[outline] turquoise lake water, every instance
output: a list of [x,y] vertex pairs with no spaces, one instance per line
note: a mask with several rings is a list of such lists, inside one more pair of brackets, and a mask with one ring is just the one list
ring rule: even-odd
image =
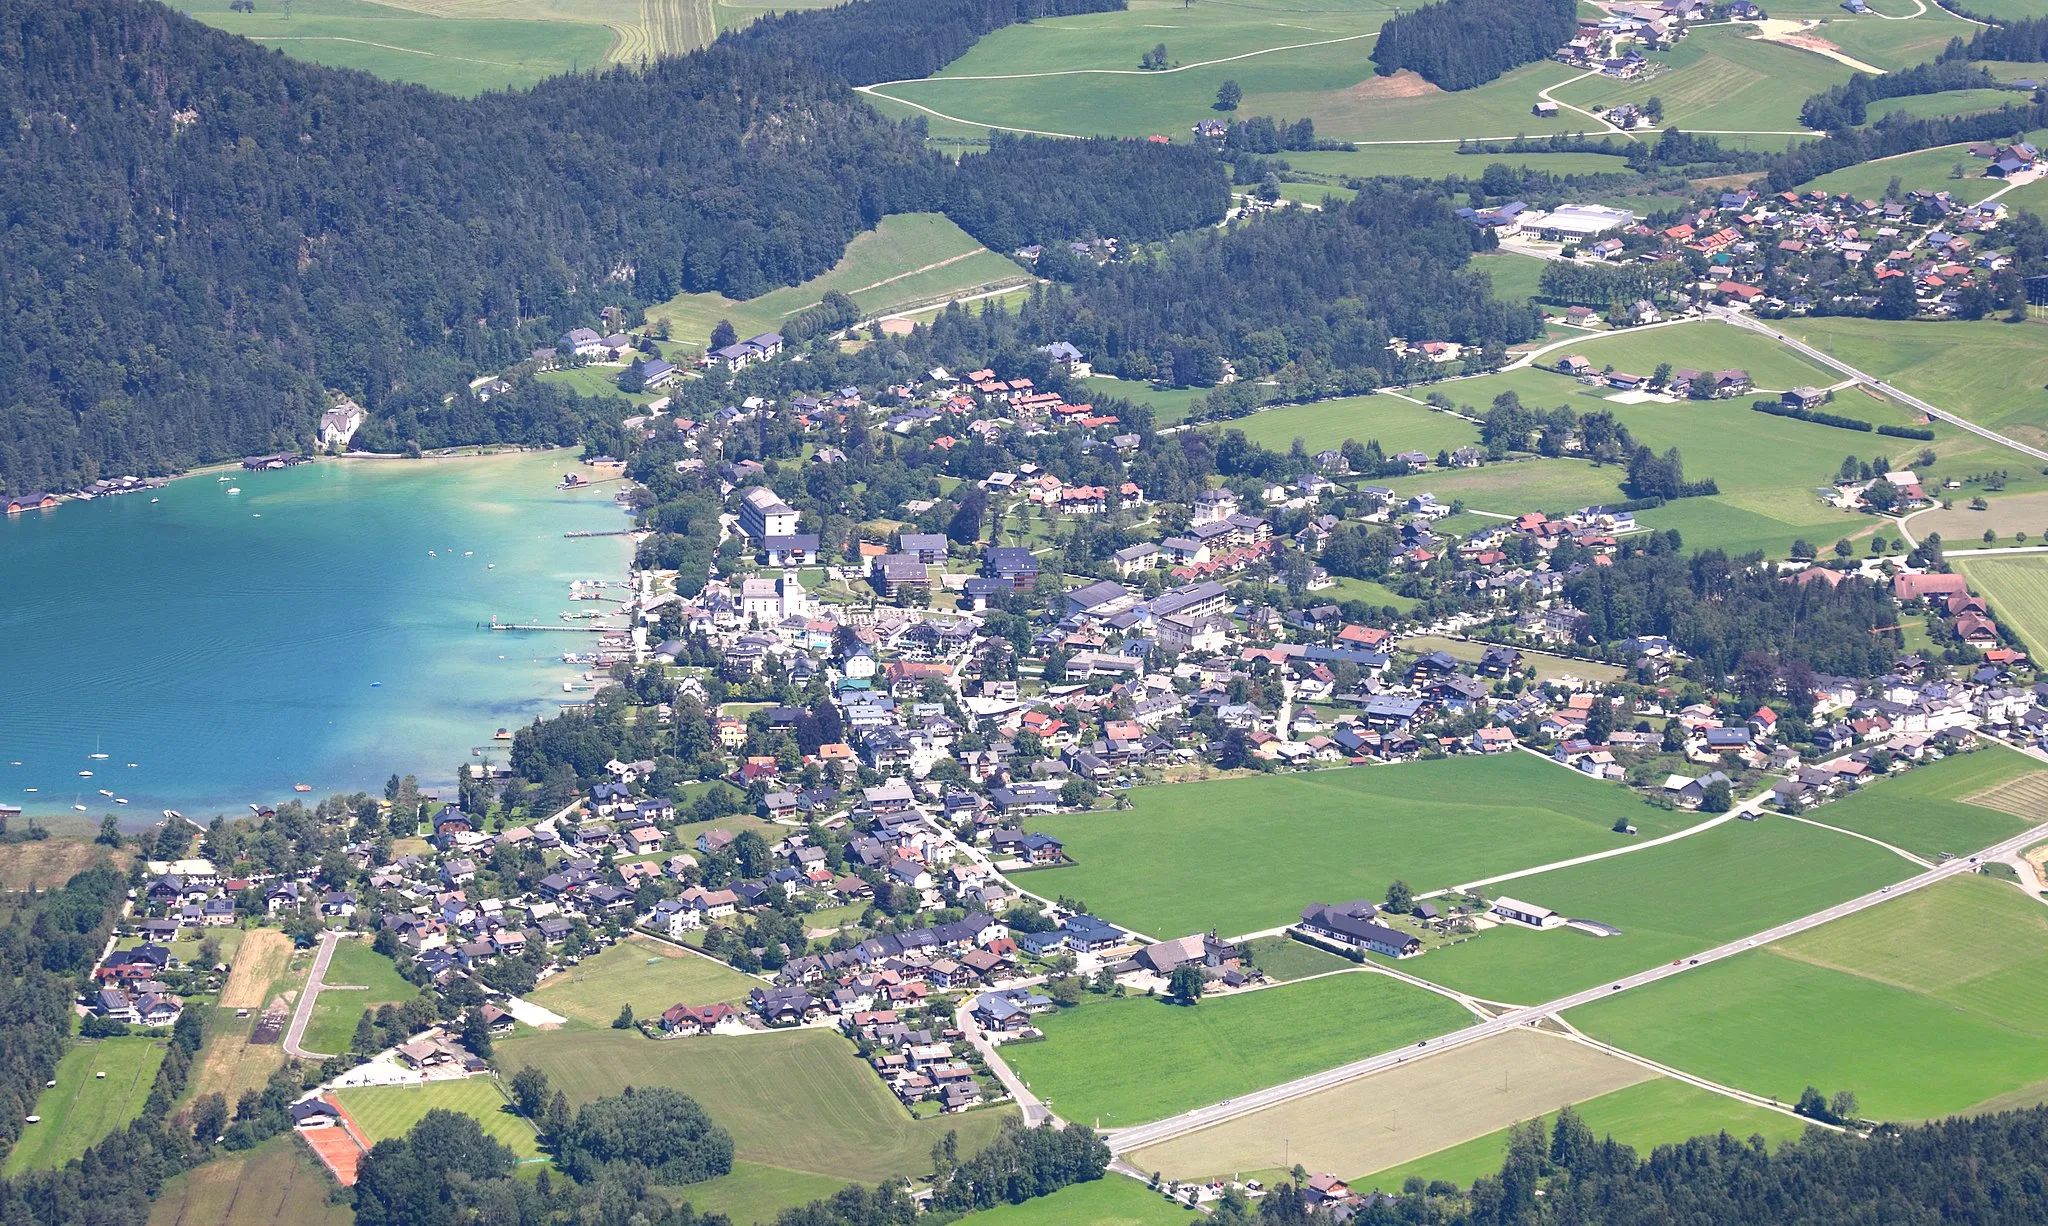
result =
[[[198,819],[292,798],[294,783],[312,784],[311,797],[381,786],[395,770],[444,787],[499,726],[516,726],[573,698],[561,686],[584,670],[561,663],[563,652],[593,650],[597,635],[489,632],[477,622],[559,623],[562,610],[617,607],[567,599],[571,579],[623,580],[631,551],[630,537],[564,539],[567,530],[609,531],[628,526],[609,483],[570,493],[552,488],[576,457],[568,451],[432,461],[326,461],[275,472],[235,472],[176,480],[165,489],[0,519],[0,689],[10,713],[0,727],[0,800],[34,813],[114,812],[133,825],[157,820],[167,807]],[[131,801],[117,807],[99,788]]]

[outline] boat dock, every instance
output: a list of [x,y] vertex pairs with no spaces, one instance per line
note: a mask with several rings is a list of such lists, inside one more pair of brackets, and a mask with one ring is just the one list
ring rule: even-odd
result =
[[600,531],[579,530],[564,532],[565,538],[586,538],[636,535],[644,529],[631,529]]
[[494,619],[488,625],[488,629],[495,631],[544,631],[590,633],[615,633],[623,631],[624,627],[592,625],[554,624],[523,624],[501,623]]

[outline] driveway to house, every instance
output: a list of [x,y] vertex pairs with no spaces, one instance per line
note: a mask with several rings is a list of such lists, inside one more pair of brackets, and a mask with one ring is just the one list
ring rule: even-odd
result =
[[323,977],[329,965],[335,946],[341,935],[339,930],[324,932],[305,986],[301,993],[282,1045],[288,1055],[301,1058],[322,1059],[331,1053],[311,1053],[302,1049],[300,1042],[310,1021],[315,1003],[323,987]]
[[2000,861],[2048,836],[2048,824],[2042,824],[1968,857],[1958,857],[1904,881],[1676,962],[1659,966],[1538,1005],[1511,1009],[1493,1018],[1409,1048],[1400,1049],[1147,1124],[1106,1132],[1105,1137],[1113,1153],[1125,1154],[1406,1063],[1490,1038],[1520,1026],[1533,1026],[1576,1007],[1612,997],[1613,993],[1644,986],[1794,935],[1859,912],[1899,896],[1978,869],[1978,863]]
[[[956,1026],[978,1051],[989,1068],[1022,1110],[1024,1124],[1029,1128],[1051,1123],[1055,1127],[1063,1125],[997,1053],[996,1046],[987,1036],[972,1015],[973,998],[969,997],[956,1006]],[[1043,976],[1018,983],[1007,984],[1006,988],[1044,983]]]

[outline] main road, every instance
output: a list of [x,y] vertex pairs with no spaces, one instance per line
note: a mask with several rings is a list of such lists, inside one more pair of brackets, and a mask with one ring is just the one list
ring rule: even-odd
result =
[[1618,992],[1644,986],[1865,910],[1896,897],[1975,870],[1980,861],[1996,861],[2048,837],[2048,824],[2042,824],[1968,857],[1954,859],[1904,881],[1675,962],[1659,966],[1538,1005],[1512,1008],[1490,1019],[1412,1047],[1392,1051],[1147,1124],[1105,1132],[1112,1153],[1125,1154],[1447,1050],[1476,1043],[1522,1026],[1530,1026],[1579,1006],[1609,998]]
[[1951,412],[1940,409],[1748,315],[1728,308],[1709,308],[1710,315],[1730,324],[1763,334],[1815,361],[1879,391],[1931,417],[1940,419],[1991,441],[2042,461],[2048,461],[2048,451],[2028,445],[1979,425]]

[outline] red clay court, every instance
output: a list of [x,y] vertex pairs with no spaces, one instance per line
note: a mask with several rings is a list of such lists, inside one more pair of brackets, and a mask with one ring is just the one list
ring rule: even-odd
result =
[[314,1153],[333,1173],[343,1187],[355,1185],[360,1164],[370,1145],[352,1119],[331,1097],[323,1097],[322,1101],[333,1107],[340,1119],[340,1125],[298,1129],[298,1134],[307,1143]]

